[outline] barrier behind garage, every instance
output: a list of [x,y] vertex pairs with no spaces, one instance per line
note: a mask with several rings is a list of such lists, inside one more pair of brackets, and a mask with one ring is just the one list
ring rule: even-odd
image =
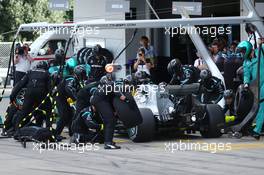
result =
[[9,56],[11,50],[12,42],[0,42],[0,83],[2,86],[2,83],[6,76],[8,66]]

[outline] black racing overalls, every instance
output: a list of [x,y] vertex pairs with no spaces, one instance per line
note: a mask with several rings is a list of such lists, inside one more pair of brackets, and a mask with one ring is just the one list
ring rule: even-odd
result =
[[[50,80],[49,74],[47,71],[40,69],[34,69],[36,70],[29,71],[18,84],[14,87],[10,96],[13,100],[15,98],[17,94],[21,89],[25,87],[27,88],[25,93],[24,102],[21,110],[16,113],[13,119],[13,123],[16,129],[19,127],[20,128],[24,126],[30,119],[30,115],[29,114],[37,107],[42,110],[45,110],[46,112],[45,116],[50,116],[51,114],[51,103],[49,99],[46,100],[45,103],[41,104],[42,101],[46,98],[48,93],[49,93],[50,83],[49,84]],[[50,120],[46,120],[46,124],[48,127],[51,125]]]
[[56,135],[60,135],[63,130],[65,126],[68,126],[70,133],[69,133],[71,136],[71,124],[73,119],[74,113],[74,112],[67,100],[70,98],[71,99],[74,101],[76,101],[77,97],[77,93],[82,86],[78,80],[73,76],[66,76],[58,86],[58,95],[56,95],[56,103],[58,111],[59,116],[60,118],[57,123],[56,131]]
[[104,125],[104,136],[105,144],[111,144],[113,143],[113,139],[115,126],[117,120],[115,116],[115,112],[112,103],[114,95],[121,96],[121,94],[112,92],[106,93],[106,88],[111,86],[112,85],[105,86],[101,84],[100,84],[94,94],[91,98],[91,105],[93,105],[95,107],[96,111],[101,117],[103,121]]

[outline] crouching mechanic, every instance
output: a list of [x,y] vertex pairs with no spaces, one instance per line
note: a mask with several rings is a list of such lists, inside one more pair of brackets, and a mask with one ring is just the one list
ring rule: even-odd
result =
[[71,130],[72,128],[73,135],[71,139],[71,142],[77,143],[84,142],[102,142],[103,138],[102,138],[100,133],[103,128],[103,125],[98,124],[98,120],[101,124],[102,122],[103,121],[99,118],[95,116],[95,113],[93,113],[91,108],[90,99],[93,94],[94,91],[96,90],[99,83],[97,82],[93,82],[89,84],[88,84],[77,93],[77,100],[75,105],[76,107],[76,111],[74,117],[74,121],[73,119]]
[[[47,62],[43,61],[40,61],[36,66],[36,68],[28,72],[16,86],[14,87],[10,96],[10,102],[14,102],[17,95],[20,91],[23,88],[27,88],[25,94],[23,105],[21,109],[14,115],[13,120],[13,124],[15,127],[15,129],[21,128],[24,125],[29,122],[30,118],[30,113],[33,112],[34,108],[38,107],[40,109],[44,110],[46,114],[46,116],[50,116],[51,110],[51,103],[49,99],[45,100],[45,103],[41,103],[47,96],[49,92],[50,88],[50,77],[48,71],[48,66]],[[49,120],[46,120],[47,124],[48,128],[50,125]]]
[[113,97],[117,96],[120,97],[120,100],[126,100],[126,97],[121,93],[119,93],[113,92],[114,86],[111,75],[110,76],[106,75],[101,78],[100,83],[97,90],[96,90],[91,98],[91,104],[94,110],[102,117],[104,126],[104,140],[105,144],[104,148],[107,149],[120,149],[121,147],[116,145],[113,141],[114,132],[115,126],[117,120],[115,116],[115,112],[112,104],[113,100]]
[[58,113],[60,117],[59,121],[57,122],[56,133],[55,133],[58,140],[61,140],[60,134],[61,134],[65,126],[68,126],[69,130],[69,135],[72,135],[71,129],[71,125],[74,113],[73,114],[73,110],[71,107],[70,103],[74,102],[77,98],[77,94],[80,89],[83,88],[85,81],[87,78],[86,70],[84,66],[80,65],[75,67],[73,71],[73,75],[66,76],[60,83],[58,86],[57,90],[56,101],[57,105]]
[[200,79],[201,87],[201,91],[199,97],[201,102],[205,104],[215,104],[219,102],[223,97],[225,89],[225,88],[221,80],[213,76],[212,75],[210,71],[206,69],[205,69],[200,72],[200,76],[201,80]]
[[[255,55],[258,55],[258,49],[254,52],[252,44],[248,41],[241,41],[237,47],[237,52],[241,53],[244,59],[243,65],[244,73],[244,86],[245,88],[249,88],[249,84],[253,82],[253,81],[257,79],[258,59]],[[260,139],[260,133],[261,133],[264,121],[264,104],[263,100],[261,100],[259,106],[258,115],[257,113],[256,120],[256,126],[252,132],[252,136],[257,139]],[[262,51],[260,61],[260,80],[259,84],[260,92],[260,99],[264,99],[264,56]],[[262,50],[263,52],[263,47]]]
[[199,69],[194,67],[195,66],[187,65],[182,65],[179,59],[174,59],[172,60],[171,60],[167,67],[168,74],[169,73],[172,77],[172,78],[169,84],[172,85],[182,85],[194,83],[198,81],[199,77],[199,73],[200,73]]
[[103,143],[103,136],[102,132],[104,127],[103,126],[102,121],[99,116],[94,113],[90,107],[86,107],[88,108],[84,108],[76,117],[73,121],[72,124],[72,129],[73,135],[71,138],[71,142],[74,143],[85,143],[89,142],[94,143]]
[[22,104],[19,104],[15,102],[11,102],[10,100],[10,103],[6,111],[5,120],[4,122],[2,135],[5,136],[10,136],[14,134],[14,127],[12,122],[14,115],[18,112],[16,111],[21,110],[22,106]]
[[99,85],[99,82],[93,82],[91,83],[90,83],[86,85],[81,89],[79,91],[77,94],[77,98],[75,106],[76,108],[74,118],[75,120],[77,117],[83,109],[91,107],[90,101],[91,97],[92,96],[94,91],[96,90],[98,85]]

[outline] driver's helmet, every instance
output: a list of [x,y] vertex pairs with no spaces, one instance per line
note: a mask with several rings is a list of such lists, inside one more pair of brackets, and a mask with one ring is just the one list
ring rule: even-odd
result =
[[200,74],[200,78],[203,80],[207,80],[212,77],[212,75],[210,71],[206,69],[202,70],[201,70]]
[[55,61],[60,64],[62,63],[65,57],[65,53],[63,49],[57,49],[55,52]]
[[80,80],[86,80],[87,78],[87,76],[86,69],[84,65],[79,65],[75,67],[73,71],[76,77]]
[[41,69],[48,70],[49,67],[47,62],[45,61],[41,61],[37,63],[36,67],[37,69]]
[[180,73],[181,75],[182,69],[182,65],[180,60],[178,59],[175,59],[171,60],[167,67],[167,69],[168,73],[172,76],[175,74],[179,75]]
[[224,93],[224,98],[226,99],[235,97],[234,96],[234,94],[232,90],[230,88],[229,90],[225,90]]
[[236,53],[239,54],[241,54],[243,59],[250,59],[250,55],[252,51],[253,47],[251,43],[248,41],[243,41],[239,43],[237,47]]

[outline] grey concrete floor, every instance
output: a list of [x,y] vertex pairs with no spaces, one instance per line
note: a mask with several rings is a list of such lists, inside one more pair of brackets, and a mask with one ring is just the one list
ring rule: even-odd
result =
[[[78,175],[87,174],[118,175],[129,174],[133,175],[142,174],[162,174],[166,175],[171,174],[196,174],[207,175],[217,174],[221,175],[238,174],[262,175],[264,171],[264,146],[263,137],[259,142],[249,137],[240,139],[234,139],[224,136],[218,139],[205,139],[200,137],[199,134],[188,136],[177,136],[166,134],[157,137],[153,142],[145,143],[134,143],[124,137],[116,136],[115,141],[123,148],[120,150],[104,150],[102,145],[96,145],[92,147],[88,145],[84,147],[60,147],[60,149],[54,150],[37,150],[37,146],[32,143],[27,143],[27,148],[23,148],[20,143],[10,139],[0,139],[0,174],[4,175],[8,174],[25,175],[35,174],[39,175],[46,174],[74,174]],[[3,115],[8,101],[6,98],[0,105],[0,115]],[[63,142],[67,143],[67,139]]]

